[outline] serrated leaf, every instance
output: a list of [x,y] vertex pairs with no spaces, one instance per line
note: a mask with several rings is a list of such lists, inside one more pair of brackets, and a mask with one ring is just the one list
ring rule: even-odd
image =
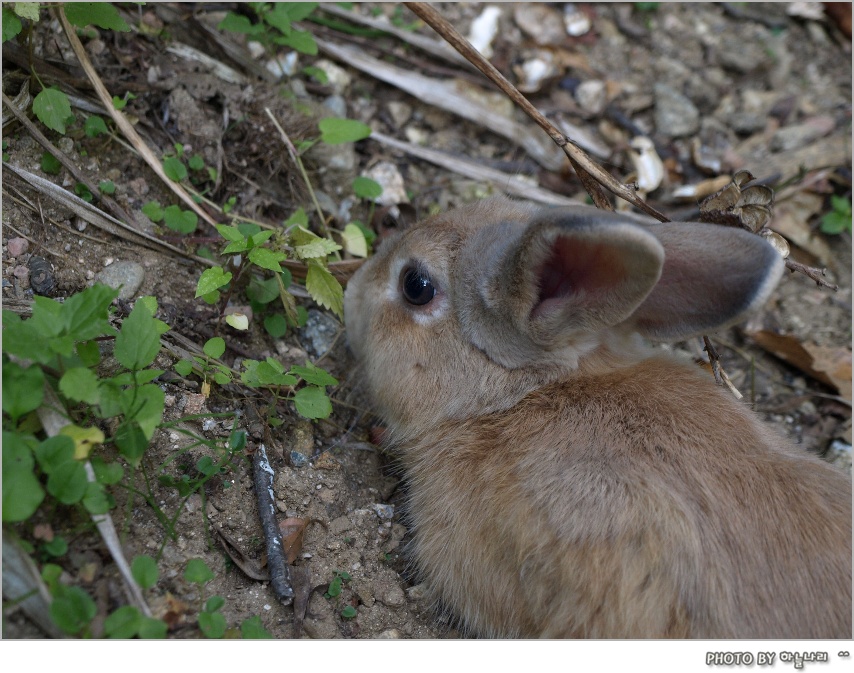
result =
[[340,284],[325,267],[313,260],[308,260],[308,267],[306,279],[306,288],[312,297],[317,303],[343,318],[343,289]]
[[130,370],[137,370],[145,368],[153,362],[160,348],[160,338],[151,312],[144,302],[137,302],[130,314],[123,322],[121,332],[116,336],[114,350],[115,357],[124,367]]
[[227,240],[231,242],[242,242],[246,240],[246,238],[237,227],[228,225],[216,224],[215,226],[220,235]]
[[248,259],[257,266],[279,273],[282,271],[279,262],[286,259],[286,255],[281,252],[271,250],[267,248],[254,248],[248,252]]
[[368,253],[368,245],[364,233],[356,224],[350,223],[344,229],[342,233],[342,238],[345,250],[351,254],[358,257],[367,257]]
[[371,128],[365,124],[356,120],[341,118],[331,118],[325,118],[320,120],[318,126],[321,133],[321,140],[329,144],[339,144],[349,142],[354,142],[368,137],[371,133]]
[[97,404],[100,400],[100,390],[98,386],[98,378],[95,373],[85,367],[75,367],[67,370],[60,379],[59,384],[60,392],[68,399],[79,402],[84,402],[88,404]]
[[297,391],[294,397],[294,403],[298,413],[308,419],[316,419],[328,417],[332,411],[332,406],[328,397],[323,388],[312,386],[308,386]]
[[109,3],[74,2],[64,4],[65,14],[70,23],[81,28],[90,25],[94,25],[104,29],[115,30],[122,32],[129,32],[130,28],[121,17],[115,7]]
[[34,113],[45,126],[64,135],[66,131],[66,121],[72,114],[70,103],[67,95],[55,87],[42,90],[34,99],[32,106]]
[[232,275],[230,272],[226,272],[220,267],[213,267],[206,270],[202,273],[198,282],[195,297],[197,298],[201,296],[206,295],[224,286],[230,282]]
[[20,20],[12,10],[3,4],[2,11],[2,41],[5,42],[14,38],[21,32],[23,25]]
[[61,323],[70,337],[75,341],[86,340],[105,335],[112,335],[116,333],[114,328],[110,326],[108,319],[108,310],[111,303],[118,295],[118,289],[114,289],[102,284],[97,284],[71,297],[62,304],[60,309]]
[[336,251],[341,249],[341,246],[328,239],[322,238],[317,238],[310,243],[296,246],[294,252],[299,259],[314,259],[326,256]]
[[[2,368],[2,409],[15,421],[22,416],[40,407],[42,403],[44,394],[44,376],[43,371],[39,366],[21,367],[17,363],[9,361]],[[4,332],[4,347],[6,347],[6,336]]]

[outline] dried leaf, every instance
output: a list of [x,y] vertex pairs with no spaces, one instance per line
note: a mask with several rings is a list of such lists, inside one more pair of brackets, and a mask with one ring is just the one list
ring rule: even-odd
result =
[[809,225],[809,220],[821,211],[824,200],[822,196],[806,192],[799,192],[776,206],[774,216],[769,226],[799,248],[813,256],[821,266],[830,266],[833,260],[828,244],[821,236],[814,233]]
[[245,555],[238,545],[236,541],[223,530],[215,528],[220,544],[234,563],[250,578],[261,581],[270,581],[269,573],[259,560],[253,559]]
[[288,564],[293,565],[302,550],[304,533],[311,519],[293,518],[287,518],[279,522],[279,526],[282,536],[285,553]]

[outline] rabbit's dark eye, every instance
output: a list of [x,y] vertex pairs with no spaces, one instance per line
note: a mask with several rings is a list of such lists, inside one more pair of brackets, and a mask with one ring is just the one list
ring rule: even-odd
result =
[[403,270],[401,277],[401,290],[404,297],[408,303],[418,306],[422,306],[427,304],[434,298],[436,291],[429,276],[414,267],[408,267]]

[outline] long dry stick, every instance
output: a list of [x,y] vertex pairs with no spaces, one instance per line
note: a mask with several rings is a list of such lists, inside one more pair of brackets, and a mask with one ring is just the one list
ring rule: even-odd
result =
[[604,209],[614,210],[600,186],[605,188],[660,221],[669,221],[667,217],[639,198],[632,189],[621,183],[603,169],[541,113],[488,61],[445,19],[430,4],[418,2],[406,2],[405,5],[439,34],[495,84],[530,116],[552,139],[565,153],[583,185],[597,206]]
[[111,116],[118,127],[152,169],[171,190],[189,207],[200,217],[212,226],[216,225],[216,221],[194,202],[191,196],[178,184],[173,181],[165,174],[160,161],[139,135],[122,113],[114,108],[112,98],[97,73],[75,31],[67,19],[61,5],[56,9],[69,42],[77,58],[87,75],[102,103]]

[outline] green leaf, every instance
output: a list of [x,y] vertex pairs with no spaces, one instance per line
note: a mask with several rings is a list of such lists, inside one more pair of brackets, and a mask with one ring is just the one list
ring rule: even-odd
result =
[[192,583],[204,584],[210,581],[214,578],[214,574],[208,566],[202,559],[195,558],[189,560],[184,575],[185,580]]
[[353,180],[352,187],[354,194],[360,198],[371,200],[379,198],[383,191],[383,187],[377,182],[367,177],[359,176]]
[[64,555],[68,550],[68,542],[61,536],[56,536],[50,541],[45,543],[43,547],[47,553],[56,558]]
[[75,446],[72,438],[64,435],[57,435],[45,439],[37,446],[34,453],[40,467],[44,472],[49,474],[62,465],[66,463],[74,461],[74,452]]
[[[319,3],[291,2],[286,3],[277,3],[274,7],[272,12],[267,15],[268,21],[271,16],[275,15],[282,20],[286,19],[292,22],[305,20],[317,7]],[[276,26],[271,21],[270,24]]]
[[206,355],[211,358],[218,358],[222,356],[225,351],[226,344],[223,338],[219,337],[213,337],[206,342],[203,347],[203,350]]
[[169,178],[175,182],[179,182],[188,177],[188,172],[181,160],[175,157],[167,157],[162,163],[164,172]]
[[68,399],[79,402],[84,402],[88,404],[98,404],[100,400],[100,391],[96,374],[86,367],[76,367],[67,370],[60,379],[59,384],[60,392]]
[[175,371],[179,374],[184,377],[188,376],[193,372],[194,363],[188,360],[184,359],[177,362],[174,366]]
[[5,5],[2,6],[2,42],[5,42],[14,38],[20,33],[23,27],[22,23],[13,11]]
[[147,555],[139,555],[134,558],[131,567],[131,572],[134,579],[140,587],[144,589],[153,587],[157,583],[159,576],[159,570],[155,560],[151,557]]
[[80,461],[72,460],[63,463],[54,468],[49,474],[47,484],[47,491],[63,504],[73,504],[79,502],[84,496],[88,482],[84,466]]
[[49,152],[45,151],[42,155],[40,164],[42,171],[50,175],[57,175],[60,173],[62,166],[61,162]]
[[269,229],[267,230],[261,231],[251,236],[250,239],[253,246],[259,246],[261,245],[274,235],[275,231]]
[[20,17],[35,22],[39,21],[39,8],[41,3],[37,2],[14,2],[13,5],[15,14]]
[[121,17],[115,7],[109,3],[74,2],[63,5],[69,22],[78,27],[85,27],[89,25],[95,25],[101,28],[123,32],[129,32],[131,29]]
[[[40,407],[43,401],[44,389],[44,375],[41,367],[33,366],[23,368],[16,363],[10,361],[5,363],[2,369],[2,410],[11,416],[14,422],[23,415]],[[3,346],[7,347],[5,332]]]
[[220,235],[227,240],[231,242],[244,242],[247,238],[237,227],[228,225],[216,224],[215,226]]
[[371,132],[371,128],[365,124],[356,120],[337,118],[325,118],[320,120],[318,126],[321,133],[321,140],[329,144],[339,144],[349,142],[353,142],[369,137]]
[[120,463],[116,462],[107,463],[104,459],[98,456],[91,457],[91,463],[98,483],[106,485],[112,485],[120,482],[124,475],[124,469]]
[[155,618],[143,617],[140,624],[139,631],[139,637],[143,639],[159,639],[161,640],[166,638],[168,627],[166,623]]
[[64,135],[66,131],[66,121],[72,114],[70,103],[67,95],[55,87],[44,89],[34,98],[32,106],[34,113],[45,126]]
[[198,171],[204,169],[205,165],[203,157],[198,154],[194,154],[188,161],[188,165],[190,169]]
[[340,612],[341,616],[345,619],[350,619],[354,618],[358,614],[356,609],[351,605],[347,605]]
[[108,287],[102,284],[97,284],[71,297],[61,305],[61,323],[64,327],[68,335],[76,341],[83,341],[106,335],[112,335],[116,333],[109,323],[108,318],[108,310],[111,303],[118,295],[119,290]]
[[210,293],[229,283],[232,277],[231,272],[226,272],[220,267],[212,267],[203,272],[198,282],[195,296],[196,298]]
[[143,615],[135,606],[126,605],[117,609],[106,618],[104,622],[104,632],[107,637],[117,639],[129,639],[136,635],[139,629]]
[[286,255],[281,252],[271,250],[267,248],[253,248],[248,254],[248,259],[257,266],[279,273],[282,271],[279,262],[286,259]]
[[170,205],[164,211],[164,222],[168,228],[181,233],[188,234],[194,232],[198,223],[198,217],[194,212],[182,209],[176,205]]
[[108,180],[104,180],[99,182],[99,189],[102,193],[110,195],[114,194],[116,190],[116,186],[112,181]]
[[161,423],[165,406],[165,392],[156,384],[147,384],[137,388],[137,405],[132,418],[138,423],[146,439],[150,441],[157,426]]
[[150,201],[143,206],[141,210],[151,221],[156,223],[161,221],[164,216],[164,212],[158,201]]
[[312,34],[306,31],[292,30],[290,34],[278,37],[273,41],[280,45],[289,47],[298,52],[308,55],[316,55],[318,52],[318,46]]
[[100,350],[97,341],[93,340],[83,341],[76,344],[76,352],[82,364],[88,367],[96,366],[100,361]]
[[88,482],[85,494],[82,500],[82,504],[89,513],[96,515],[105,514],[111,510],[115,505],[115,501],[105,490],[103,484],[95,482]]
[[279,294],[279,288],[278,283],[275,277],[263,280],[253,275],[246,290],[247,297],[252,301],[261,304],[266,304],[278,298]]
[[230,11],[217,27],[220,30],[225,30],[233,32],[248,34],[258,34],[264,31],[263,25],[259,24],[252,24],[248,17],[231,12]]
[[283,227],[287,228],[295,225],[304,227],[308,225],[308,218],[304,209],[300,207],[283,223]]
[[256,615],[243,621],[240,626],[241,635],[243,639],[272,639],[273,637],[271,633],[264,628],[259,616]]
[[332,411],[332,406],[330,401],[323,388],[312,386],[308,386],[297,391],[294,397],[294,402],[298,413],[308,419],[316,419],[328,417]]
[[148,445],[145,435],[137,423],[129,422],[126,421],[120,425],[116,432],[114,439],[119,452],[134,466],[138,465]]
[[49,608],[50,616],[61,630],[70,635],[76,635],[86,628],[97,613],[96,605],[90,596],[81,588],[72,586],[63,589],[61,596],[54,599]]
[[[32,516],[45,497],[45,493],[33,472],[35,464],[33,452],[20,434],[3,430],[2,438],[2,522],[22,522]],[[7,395],[3,394],[4,402]]]
[[227,624],[223,615],[218,612],[201,612],[198,619],[200,628],[203,634],[208,638],[216,639],[220,638],[224,635],[227,628]]
[[82,199],[88,203],[92,202],[94,198],[92,193],[88,186],[81,182],[77,182],[74,186],[74,193]]
[[344,247],[346,251],[355,256],[362,257],[367,257],[368,253],[368,246],[366,238],[361,228],[355,224],[351,223],[347,224],[342,234],[342,239],[344,242]]
[[121,332],[115,337],[114,354],[119,363],[129,370],[137,370],[145,368],[153,362],[160,349],[160,338],[153,321],[153,316],[148,307],[142,302],[137,302],[130,314],[123,322]]
[[109,132],[105,122],[100,116],[92,115],[87,117],[84,123],[84,131],[87,137],[96,137],[101,134],[108,134]]
[[298,376],[308,383],[319,386],[338,385],[339,381],[324,370],[307,361],[305,366],[292,366],[288,373]]
[[220,596],[211,596],[206,602],[204,608],[204,612],[215,612],[221,609],[225,604],[225,599]]
[[328,239],[322,238],[317,238],[310,243],[296,246],[294,251],[297,257],[303,260],[324,257],[336,251],[341,249],[341,246]]
[[322,306],[334,312],[338,317],[343,317],[343,290],[340,284],[325,267],[313,260],[307,260],[308,267],[306,279],[306,288],[314,300]]
[[266,316],[263,322],[265,330],[274,338],[280,338],[286,334],[288,325],[286,319],[282,314],[277,313]]

